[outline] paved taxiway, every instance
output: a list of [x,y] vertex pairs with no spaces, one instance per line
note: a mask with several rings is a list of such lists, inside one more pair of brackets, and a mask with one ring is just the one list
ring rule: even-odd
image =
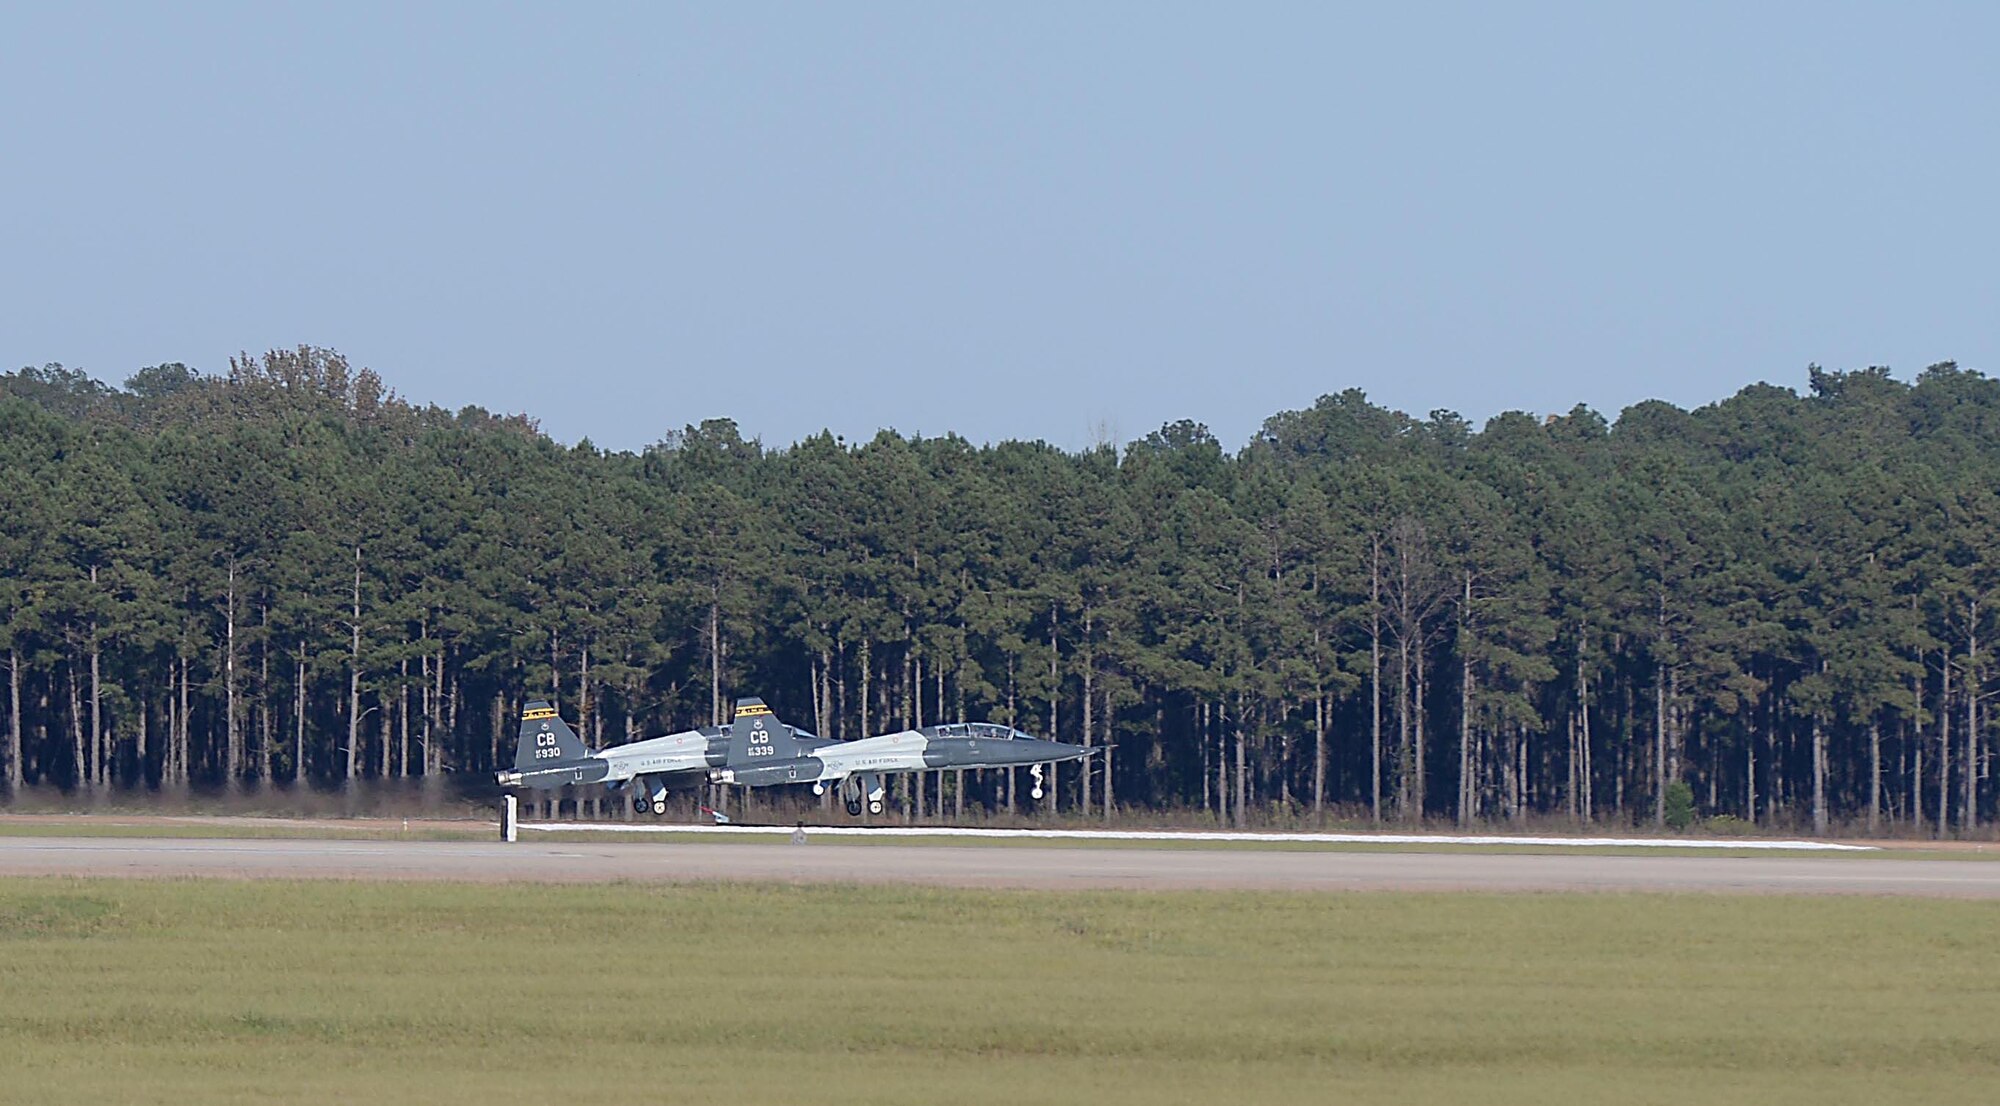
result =
[[971,847],[812,844],[542,843],[0,837],[0,874],[138,877],[333,878],[552,882],[740,880],[756,881],[910,883],[968,887],[1156,889],[1590,891],[1699,891],[1747,893],[1839,893],[2000,899],[2000,862],[1879,858],[1565,855],[1105,848]]

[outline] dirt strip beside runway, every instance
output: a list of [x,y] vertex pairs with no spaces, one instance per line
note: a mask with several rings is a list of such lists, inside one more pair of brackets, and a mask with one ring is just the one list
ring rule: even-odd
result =
[[742,881],[904,883],[989,888],[1302,890],[1665,891],[1801,894],[1839,893],[2000,899],[2000,866],[1924,860],[1750,857],[1296,852],[968,847],[643,843],[587,844],[216,839],[0,838],[0,874],[136,877],[322,878],[556,882],[737,880]]

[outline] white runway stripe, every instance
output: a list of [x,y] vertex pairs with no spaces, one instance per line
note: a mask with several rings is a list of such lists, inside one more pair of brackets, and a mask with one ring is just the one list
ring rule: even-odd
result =
[[[1539,836],[1466,836],[1391,834],[1198,831],[1144,831],[892,826],[807,826],[809,836],[944,837],[1274,843],[1511,846],[1527,846],[1836,851],[1876,851],[1872,846],[1801,840],[1737,840]],[[595,823],[519,823],[522,830],[577,832],[789,836],[795,828],[781,826]]]

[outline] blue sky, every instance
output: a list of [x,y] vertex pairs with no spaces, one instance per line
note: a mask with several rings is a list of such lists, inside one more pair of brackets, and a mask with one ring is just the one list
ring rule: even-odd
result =
[[1351,386],[1409,412],[1618,409],[1648,397],[1700,405],[1760,379],[1802,387],[1805,365],[1996,366],[2000,6],[1985,4],[774,5],[6,5],[0,20],[0,365],[64,362],[115,381],[160,360],[222,371],[231,352],[307,343],[338,348],[416,401],[532,412],[557,439],[636,449],[693,420],[726,415],[772,444],[828,428],[855,439],[881,428],[1082,445],[1193,417],[1238,446],[1272,413]]

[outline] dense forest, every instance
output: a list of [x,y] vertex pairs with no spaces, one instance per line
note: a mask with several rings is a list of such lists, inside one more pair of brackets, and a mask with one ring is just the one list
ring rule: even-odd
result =
[[1608,421],[1583,406],[1559,416],[1498,415],[1480,429],[1444,410],[1418,420],[1346,391],[1274,417],[1233,455],[1193,421],[1074,453],[1036,442],[824,435],[769,449],[721,419],[685,427],[638,454],[554,443],[527,417],[414,406],[331,351],[306,348],[237,358],[223,377],[155,365],[115,388],[58,365],[0,376],[0,647],[8,672],[4,792],[246,789],[479,773],[512,756],[514,719],[524,697],[551,697],[594,745],[722,720],[740,693],[825,736],[851,738],[912,724],[987,717],[1060,739],[1116,746],[1034,803],[1001,772],[904,777],[891,797],[910,816],[1109,816],[1116,810],[1171,809],[1243,826],[1343,820],[1672,824],[1690,816],[1816,831],[1971,833],[1995,815],[1987,676],[2000,623],[2000,383],[1946,362],[1904,384],[1884,370],[1808,371],[1807,393],[1761,384],[1695,412],[1647,401]]

